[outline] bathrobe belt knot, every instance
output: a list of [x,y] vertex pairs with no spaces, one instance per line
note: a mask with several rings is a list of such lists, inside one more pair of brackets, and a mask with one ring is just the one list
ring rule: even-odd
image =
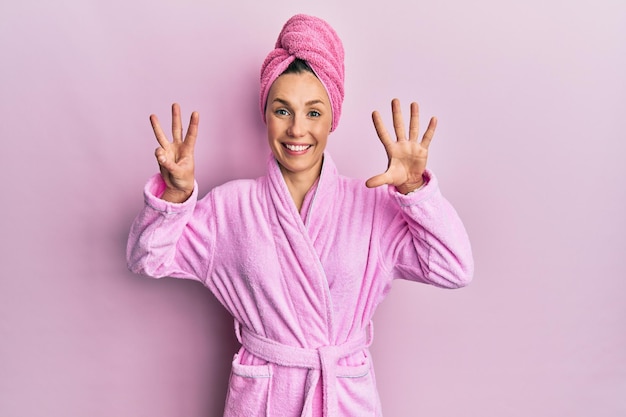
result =
[[323,416],[339,416],[336,386],[336,380],[337,376],[346,377],[356,377],[363,376],[363,367],[343,367],[340,376],[337,372],[338,360],[344,358],[368,348],[371,344],[373,339],[373,325],[371,321],[367,329],[363,330],[359,336],[339,345],[322,346],[314,349],[285,345],[254,333],[242,326],[236,320],[235,325],[237,337],[244,348],[249,352],[262,359],[279,366],[294,367],[308,369],[304,407],[301,416],[306,417],[312,414],[313,397],[317,383],[322,378]]

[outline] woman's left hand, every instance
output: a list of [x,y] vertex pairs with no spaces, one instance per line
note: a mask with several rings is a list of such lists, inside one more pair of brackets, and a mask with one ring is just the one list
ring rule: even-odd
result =
[[411,103],[410,112],[409,134],[407,139],[401,111],[399,99],[393,99],[391,104],[394,129],[396,136],[396,141],[392,140],[383,123],[379,112],[373,111],[372,118],[377,134],[386,150],[388,157],[388,167],[386,171],[367,180],[366,186],[372,188],[387,184],[395,186],[399,192],[406,194],[417,189],[424,184],[423,174],[426,168],[428,153],[428,148],[433,138],[437,123],[437,119],[432,117],[422,139],[418,142],[419,130],[419,108],[416,102]]

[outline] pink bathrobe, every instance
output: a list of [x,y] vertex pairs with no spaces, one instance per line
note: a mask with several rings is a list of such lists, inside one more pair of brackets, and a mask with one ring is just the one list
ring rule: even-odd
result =
[[390,290],[393,279],[400,278],[451,288],[463,287],[472,279],[473,265],[470,243],[462,223],[454,209],[440,193],[435,176],[427,170],[427,185],[413,193],[404,196],[388,185],[369,190],[362,181],[339,176],[329,155],[325,154],[321,177],[306,198],[300,215],[294,204],[275,159],[270,156],[267,175],[254,180],[236,180],[215,188],[198,202],[197,191],[183,204],[168,203],[158,198],[164,190],[164,183],[158,174],[145,187],[145,206],[132,225],[127,252],[129,267],[132,271],[157,278],[166,276],[194,279],[203,283],[235,318],[237,335],[243,346],[233,361],[224,415],[252,417],[349,416],[382,416],[368,347],[372,336],[371,320],[376,308]]

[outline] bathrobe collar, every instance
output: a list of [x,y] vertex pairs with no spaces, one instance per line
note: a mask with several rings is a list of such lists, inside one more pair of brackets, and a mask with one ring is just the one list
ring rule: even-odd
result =
[[334,223],[328,217],[332,213],[338,176],[336,168],[330,156],[325,152],[320,177],[309,207],[306,224],[305,224],[292,199],[276,159],[271,155],[268,162],[268,191],[270,199],[274,202],[270,207],[276,214],[269,217],[275,219],[276,223],[273,228],[279,242],[286,240],[290,243],[285,250],[286,256],[297,257],[297,272],[289,279],[296,280],[289,285],[295,285],[306,294],[306,300],[301,299],[301,302],[307,302],[312,313],[316,310],[318,319],[306,325],[316,327],[318,331],[311,332],[314,336],[319,336],[319,340],[308,340],[303,342],[313,347],[337,343],[334,310],[330,294],[329,284],[316,247],[316,241],[328,233],[327,227]]

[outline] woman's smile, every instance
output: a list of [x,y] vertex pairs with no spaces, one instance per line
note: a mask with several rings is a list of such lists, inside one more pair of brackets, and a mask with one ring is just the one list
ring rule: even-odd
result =
[[301,155],[307,152],[313,145],[302,145],[286,143],[283,143],[283,147],[286,149],[289,154],[297,155]]

